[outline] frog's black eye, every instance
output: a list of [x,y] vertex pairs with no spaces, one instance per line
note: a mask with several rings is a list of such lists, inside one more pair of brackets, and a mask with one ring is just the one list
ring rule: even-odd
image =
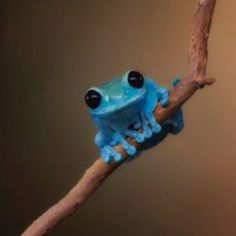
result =
[[144,84],[144,79],[142,74],[136,71],[130,71],[128,75],[128,83],[133,87],[138,88],[142,88]]
[[100,93],[95,90],[91,89],[90,91],[89,89],[85,96],[85,101],[88,106],[89,107],[93,109],[97,108],[99,105],[101,101],[102,97]]

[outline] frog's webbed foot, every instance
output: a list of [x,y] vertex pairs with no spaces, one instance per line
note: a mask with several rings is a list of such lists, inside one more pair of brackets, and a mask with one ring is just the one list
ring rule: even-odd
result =
[[[144,134],[137,131],[135,130],[129,129],[125,131],[124,130],[124,134],[127,136],[134,138],[136,142],[140,143],[144,142],[145,138]],[[140,127],[141,127],[141,124],[137,125]]]
[[138,142],[142,142],[145,140],[144,139],[143,135],[133,130],[127,130],[122,133],[118,133],[114,134],[110,143],[109,144],[102,147],[100,152],[103,159],[106,163],[110,163],[113,159],[117,162],[119,162],[123,161],[121,154],[115,150],[114,146],[119,145],[121,145],[126,151],[128,155],[133,156],[135,155],[137,151],[135,146],[129,143],[125,138],[125,136],[129,136],[135,138],[136,141]]
[[131,144],[125,139],[125,135],[124,135],[120,133],[116,133],[113,137],[113,145],[117,145],[120,144],[126,151],[129,155],[134,155],[136,152],[137,151],[135,146]]
[[107,145],[103,147],[102,147],[100,151],[100,153],[103,159],[106,163],[110,163],[112,160],[113,159],[117,162],[121,162],[123,160],[121,154],[118,152],[112,147],[108,145]]
[[142,113],[141,116],[141,122],[142,134],[143,134],[145,138],[149,138],[151,137],[153,132],[152,131],[152,130],[149,125],[149,123],[145,115]]
[[159,133],[161,131],[161,127],[160,124],[157,123],[154,115],[151,111],[150,113],[146,113],[146,114],[143,113],[141,114],[142,124],[143,133],[146,138],[150,138],[151,137],[153,133]]
[[161,125],[157,122],[155,117],[153,113],[148,114],[146,115],[147,117],[147,119],[150,125],[153,132],[155,133],[159,133],[161,130]]

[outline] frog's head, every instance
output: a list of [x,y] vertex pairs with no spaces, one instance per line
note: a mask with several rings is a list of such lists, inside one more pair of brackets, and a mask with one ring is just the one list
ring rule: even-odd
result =
[[129,111],[129,108],[141,109],[142,104],[146,97],[147,91],[147,87],[143,75],[136,71],[132,71],[130,70],[125,73],[122,77],[114,79],[100,87],[93,87],[88,90],[85,96],[85,101],[89,108],[92,115],[99,116],[106,116],[118,111]]

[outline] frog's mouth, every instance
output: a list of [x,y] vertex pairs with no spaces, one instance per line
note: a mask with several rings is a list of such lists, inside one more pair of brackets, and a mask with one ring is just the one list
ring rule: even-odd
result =
[[135,98],[132,100],[126,103],[119,106],[119,104],[117,107],[117,104],[113,106],[111,106],[109,110],[103,109],[105,110],[101,110],[93,111],[93,115],[101,117],[111,116],[113,115],[117,115],[121,113],[127,113],[127,115],[133,115],[129,113],[136,113],[140,111],[142,109],[145,102],[146,95],[144,92],[139,98]]

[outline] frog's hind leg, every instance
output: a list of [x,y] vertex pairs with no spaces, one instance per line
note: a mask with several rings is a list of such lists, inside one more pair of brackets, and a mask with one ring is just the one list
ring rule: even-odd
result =
[[170,119],[169,122],[170,120],[171,125],[170,132],[173,134],[178,134],[184,127],[184,121],[182,111],[180,108]]

